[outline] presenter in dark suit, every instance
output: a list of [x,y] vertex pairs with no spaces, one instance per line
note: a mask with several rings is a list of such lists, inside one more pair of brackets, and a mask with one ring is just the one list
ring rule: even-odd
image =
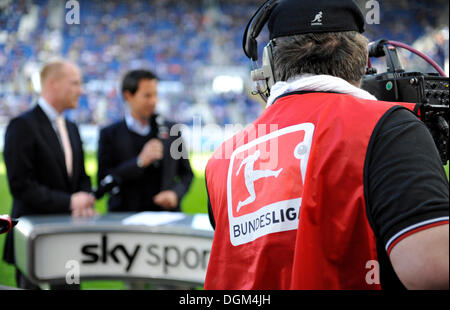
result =
[[[85,172],[82,145],[77,126],[64,118],[62,114],[65,110],[77,107],[79,97],[82,91],[81,82],[81,75],[78,67],[68,62],[58,61],[46,65],[41,72],[42,93],[35,107],[11,120],[7,128],[5,136],[4,156],[10,190],[13,197],[12,217],[18,217],[28,215],[55,214],[70,214],[74,217],[88,217],[96,214],[93,208],[95,200],[91,193],[91,182]],[[15,263],[12,231],[7,237],[5,245],[4,260],[11,264]],[[32,283],[16,268],[16,279],[18,287],[36,289],[39,288]],[[78,288],[80,287],[62,285],[51,286],[55,289]]]
[[136,70],[128,72],[122,81],[122,94],[128,105],[124,120],[115,123],[101,130],[100,135],[98,153],[98,180],[102,180],[110,174],[119,185],[110,194],[110,198],[108,202],[108,210],[120,212],[161,211],[180,211],[180,203],[182,198],[188,190],[193,176],[191,168],[180,135],[170,136],[169,131],[173,124],[164,120],[154,113],[158,98],[157,93],[158,78],[152,72],[141,70]]

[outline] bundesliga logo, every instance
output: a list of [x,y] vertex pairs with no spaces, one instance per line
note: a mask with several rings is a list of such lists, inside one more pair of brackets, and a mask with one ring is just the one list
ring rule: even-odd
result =
[[230,230],[230,241],[235,246],[247,243],[268,234],[297,229],[306,171],[314,130],[314,125],[310,123],[305,123],[284,128],[260,137],[236,149],[232,154],[228,171],[227,187],[228,211]]

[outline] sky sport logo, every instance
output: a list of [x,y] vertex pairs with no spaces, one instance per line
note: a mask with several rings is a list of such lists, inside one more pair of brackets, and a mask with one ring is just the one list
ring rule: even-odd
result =
[[[268,234],[297,229],[305,175],[314,132],[314,125],[310,123],[305,123],[284,128],[262,136],[236,149],[231,156],[227,181],[228,209],[230,236],[231,243],[235,246],[247,243]],[[274,139],[278,140],[274,145],[281,146],[274,148],[268,147]]]

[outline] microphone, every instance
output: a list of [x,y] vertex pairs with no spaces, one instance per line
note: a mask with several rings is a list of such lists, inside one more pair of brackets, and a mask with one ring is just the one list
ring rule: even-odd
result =
[[[169,129],[165,123],[163,116],[159,115],[158,115],[155,120],[157,128],[157,138],[161,141],[167,139],[169,135]],[[161,164],[161,160],[156,160],[158,161],[154,161],[152,164],[154,168],[159,168]]]
[[117,179],[111,174],[110,174],[106,176],[99,182],[98,188],[93,191],[93,193],[96,199],[100,199],[107,193],[117,194],[119,191],[119,183]]
[[377,58],[380,57],[385,56],[384,45],[388,43],[388,41],[384,39],[380,39],[368,45],[369,57],[373,57]]
[[17,219],[13,219],[8,215],[0,215],[0,234],[6,233],[10,231],[18,222],[18,220]]

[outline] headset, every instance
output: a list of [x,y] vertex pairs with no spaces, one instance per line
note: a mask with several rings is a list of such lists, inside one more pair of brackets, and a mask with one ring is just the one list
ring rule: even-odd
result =
[[259,69],[258,66],[258,44],[256,39],[259,35],[262,29],[270,17],[273,10],[281,0],[268,0],[260,6],[250,20],[246,27],[243,38],[243,46],[244,52],[248,58],[250,58],[252,62],[252,66],[251,77],[254,82],[256,82],[254,94],[259,94],[264,101],[267,101],[270,95],[270,89],[276,82],[274,73],[273,50],[276,45],[276,39],[270,40],[263,50],[262,65]]

